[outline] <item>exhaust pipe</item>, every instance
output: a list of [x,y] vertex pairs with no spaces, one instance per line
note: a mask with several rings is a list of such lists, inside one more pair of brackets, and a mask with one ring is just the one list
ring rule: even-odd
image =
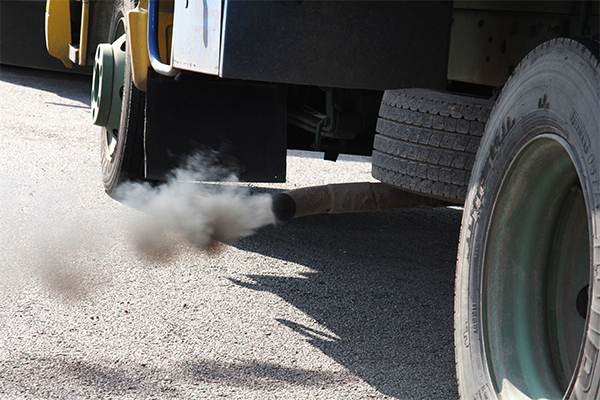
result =
[[272,209],[278,221],[282,222],[308,215],[325,214],[338,214],[408,208],[431,208],[447,206],[454,204],[448,202],[411,193],[383,183],[358,182],[359,183],[331,184],[297,189],[273,195]]

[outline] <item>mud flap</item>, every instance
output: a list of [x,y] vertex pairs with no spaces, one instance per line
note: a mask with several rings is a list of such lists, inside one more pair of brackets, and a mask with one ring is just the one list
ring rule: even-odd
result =
[[240,180],[256,182],[285,182],[286,156],[286,89],[284,85],[248,81],[230,80],[196,74],[185,74],[177,81],[149,71],[147,91],[146,124],[146,178],[161,181],[169,171],[177,167],[190,155],[196,152],[208,152],[216,156],[219,163],[237,172]]

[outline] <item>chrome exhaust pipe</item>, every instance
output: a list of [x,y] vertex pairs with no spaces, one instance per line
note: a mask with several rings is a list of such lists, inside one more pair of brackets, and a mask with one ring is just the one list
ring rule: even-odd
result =
[[383,183],[358,182],[355,183],[332,184],[302,188],[280,193],[273,195],[272,209],[278,221],[286,221],[304,216],[320,214],[338,214],[408,208],[431,208],[447,206],[453,204],[445,201],[431,198],[405,191]]

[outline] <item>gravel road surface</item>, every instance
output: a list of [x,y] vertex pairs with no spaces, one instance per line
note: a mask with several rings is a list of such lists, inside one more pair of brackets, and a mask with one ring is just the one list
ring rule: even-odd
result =
[[[0,277],[0,399],[457,399],[453,346],[453,297],[455,258],[461,215],[460,209],[409,210],[363,214],[311,216],[261,228],[256,234],[206,252],[182,241],[167,260],[142,258],[131,242],[131,225],[144,216],[107,196],[102,189],[99,164],[99,129],[91,124],[89,101],[90,78],[2,66],[0,70]],[[287,184],[255,185],[273,190],[329,183],[370,180],[370,158],[345,156],[334,164],[306,152],[289,152]]]

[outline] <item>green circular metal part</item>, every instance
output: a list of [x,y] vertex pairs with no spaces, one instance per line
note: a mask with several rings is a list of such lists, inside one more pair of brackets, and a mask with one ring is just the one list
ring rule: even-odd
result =
[[122,108],[123,92],[125,76],[126,50],[126,35],[122,34],[112,45],[113,57],[114,73],[111,92],[111,102],[108,121],[106,125],[107,143],[109,150],[108,154],[112,156],[116,150],[119,133],[121,118]]
[[590,265],[590,251],[587,212],[582,192],[578,186],[574,186],[567,196],[559,222],[557,227],[550,266],[550,277],[548,289],[549,308],[550,346],[555,364],[555,368],[561,387],[567,388],[570,380],[575,372],[577,360],[585,328],[585,323],[588,300]]
[[108,154],[112,156],[116,150],[120,126],[123,92],[125,76],[126,52],[126,36],[122,20],[117,30],[118,38],[111,44],[99,44],[97,48],[93,73],[93,78],[91,102],[93,124],[106,128],[106,141],[108,148]]
[[93,79],[91,95],[91,107],[93,123],[99,126],[105,126],[108,121],[110,110],[110,104],[112,97],[112,92],[114,64],[112,48],[110,44],[99,44],[96,50],[94,67],[93,72]]
[[484,344],[491,378],[500,399],[562,399],[574,374],[577,358],[583,339],[585,317],[580,314],[582,298],[590,282],[590,256],[587,212],[576,170],[571,158],[569,145],[556,135],[544,135],[525,146],[508,170],[495,203],[486,240],[482,289],[482,317]]

